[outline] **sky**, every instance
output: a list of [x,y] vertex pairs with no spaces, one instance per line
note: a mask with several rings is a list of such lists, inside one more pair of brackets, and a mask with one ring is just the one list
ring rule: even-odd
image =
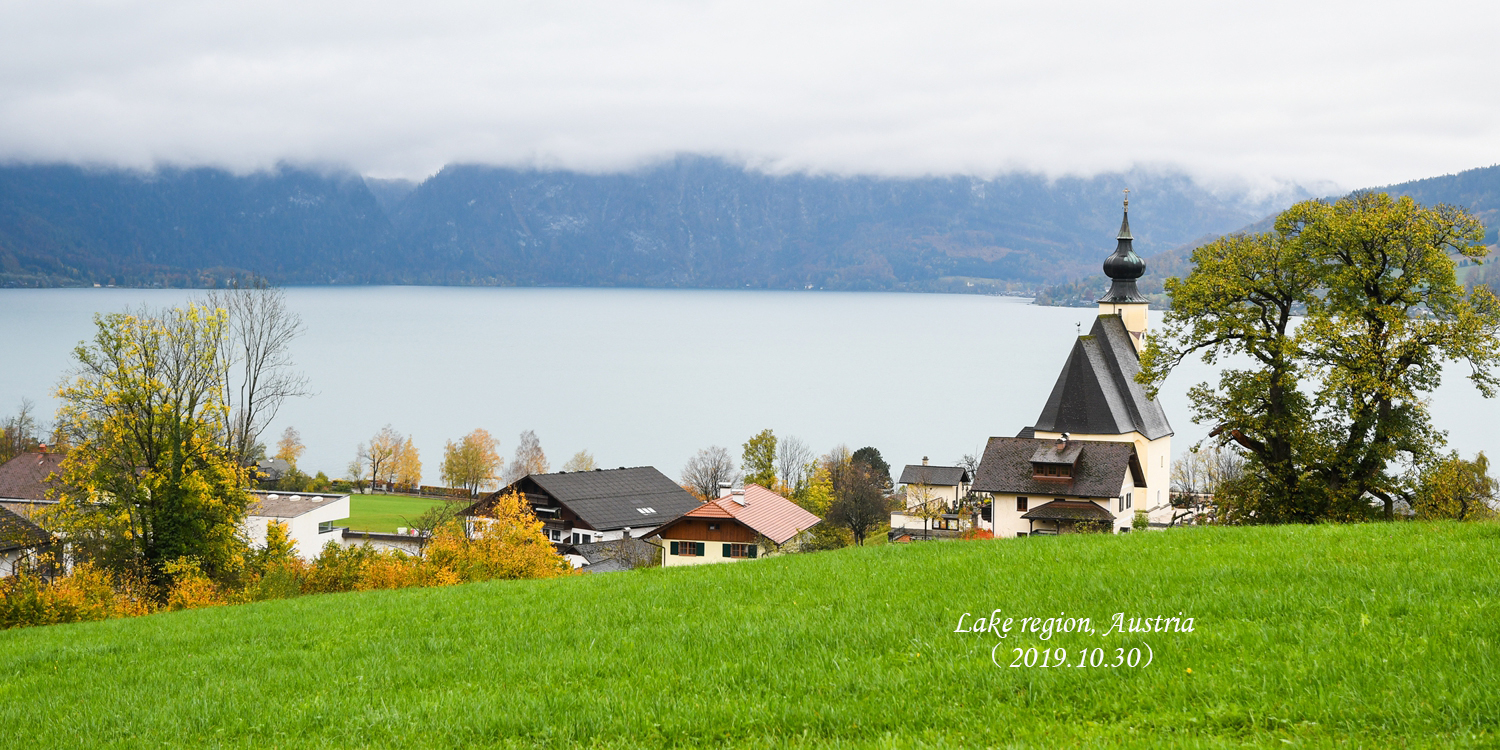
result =
[[221,166],[244,173],[284,163],[354,170],[370,176],[420,179],[455,161],[613,172],[684,152],[719,155],[764,171],[894,175],[964,174],[986,176],[1014,170],[1081,175],[1139,167],[1181,169],[1208,182],[1274,188],[1293,183],[1355,188],[1387,184],[1500,163],[1500,70],[1491,57],[1500,4],[1481,2],[1022,2],[692,2],[685,0],[498,2],[483,0],[216,3],[128,0],[0,2],[0,160],[69,162],[147,168],[160,164]]

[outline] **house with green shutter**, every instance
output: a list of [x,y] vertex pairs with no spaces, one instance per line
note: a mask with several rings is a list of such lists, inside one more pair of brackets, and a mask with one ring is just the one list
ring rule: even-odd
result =
[[750,483],[742,489],[724,489],[720,497],[705,503],[645,535],[646,540],[661,547],[663,567],[739,561],[760,557],[763,553],[774,554],[793,542],[822,519],[771,490]]

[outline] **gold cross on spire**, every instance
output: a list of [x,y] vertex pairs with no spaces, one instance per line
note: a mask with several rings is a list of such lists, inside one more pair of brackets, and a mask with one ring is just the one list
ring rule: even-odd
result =
[[1127,188],[1123,190],[1125,195],[1124,202],[1124,209],[1128,211],[1129,199],[1129,194],[1130,190]]

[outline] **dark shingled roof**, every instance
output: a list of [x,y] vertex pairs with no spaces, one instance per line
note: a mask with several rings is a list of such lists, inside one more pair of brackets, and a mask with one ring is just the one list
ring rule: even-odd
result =
[[1039,449],[1056,444],[1054,439],[1035,439],[991,437],[986,447],[972,487],[974,491],[1059,497],[1112,498],[1120,496],[1122,482],[1129,476],[1137,487],[1145,487],[1145,478],[1132,443],[1120,442],[1074,440],[1069,442],[1081,448],[1071,478],[1035,479],[1031,459]]
[[45,491],[49,487],[45,479],[54,472],[60,473],[60,465],[64,455],[60,453],[22,453],[0,466],[0,498],[40,501],[46,501]]
[[933,486],[955,486],[968,481],[967,471],[962,467],[926,465],[906,465],[899,480],[899,484],[921,484]]
[[513,489],[528,495],[540,494],[549,497],[577,515],[581,521],[594,530],[605,531],[629,527],[642,530],[655,528],[699,506],[700,501],[655,468],[650,466],[618,469],[529,475],[486,497],[464,511],[463,516],[485,515],[500,495]]
[[1138,355],[1119,315],[1100,315],[1088,335],[1079,337],[1034,427],[1036,431],[1082,434],[1124,434],[1137,431],[1151,441],[1173,433],[1159,402],[1146,398],[1143,387],[1133,380],[1140,369]]
[[1095,520],[1114,521],[1114,516],[1108,510],[1092,502],[1071,501],[1056,500],[1044,504],[1022,515],[1021,519],[1032,520]]
[[1055,439],[1037,447],[1030,459],[1033,463],[1060,464],[1071,464],[1075,463],[1083,447],[1082,441],[1070,441],[1061,444],[1061,450],[1059,450],[1059,441]]
[[44,546],[51,543],[51,536],[40,527],[24,518],[0,506],[0,552]]

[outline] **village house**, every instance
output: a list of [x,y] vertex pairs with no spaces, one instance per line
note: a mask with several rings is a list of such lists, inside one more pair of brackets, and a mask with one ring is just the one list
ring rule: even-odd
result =
[[332,525],[333,521],[350,517],[350,497],[346,494],[273,492],[254,490],[249,492],[251,500],[242,529],[252,547],[265,548],[268,526],[271,521],[278,521],[287,525],[289,539],[293,542],[297,555],[309,561],[315,559],[330,540],[344,545],[344,529]]
[[698,499],[653,467],[640,467],[528,475],[474,503],[460,513],[472,532],[476,519],[492,516],[494,505],[501,496],[517,491],[543,525],[543,531],[561,552],[564,546],[619,540],[627,536],[640,537],[639,531],[655,528],[699,506]]
[[64,454],[52,452],[30,452],[20,454],[0,466],[0,506],[24,518],[31,519],[37,512],[57,501],[47,498],[47,491],[53,487],[47,480],[50,475],[61,472],[61,464]]
[[928,457],[923,457],[921,465],[905,465],[899,480],[904,489],[904,507],[892,512],[890,539],[895,540],[906,540],[931,536],[956,536],[968,523],[958,514],[959,504],[969,492],[972,477],[964,467],[930,465]]
[[761,550],[774,554],[819,522],[820,518],[773,491],[750,483],[742,489],[721,488],[721,496],[683,514],[678,518],[645,535],[662,547],[662,567],[728,562],[759,558]]
[[1170,458],[1172,430],[1158,401],[1148,398],[1135,377],[1140,371],[1139,355],[1147,328],[1149,301],[1137,292],[1136,281],[1145,271],[1145,262],[1133,251],[1127,199],[1115,251],[1102,264],[1112,286],[1099,301],[1099,314],[1088,334],[1078,336],[1038,420],[1013,438],[991,437],[974,478],[973,491],[992,495],[990,527],[997,536],[1058,533],[1094,528],[1128,531],[1136,510],[1145,511],[1152,522],[1170,520]]
[[15,574],[23,562],[29,559],[35,560],[38,555],[52,551],[54,543],[53,537],[36,524],[4,507],[0,507],[0,578]]

